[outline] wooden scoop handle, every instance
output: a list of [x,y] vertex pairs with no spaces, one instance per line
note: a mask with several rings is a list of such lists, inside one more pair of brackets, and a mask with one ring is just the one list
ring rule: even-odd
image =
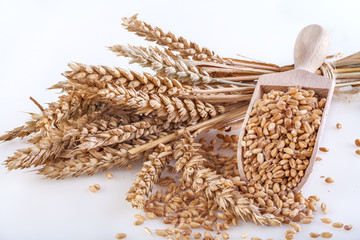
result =
[[322,26],[314,24],[303,28],[297,37],[295,44],[294,51],[294,57],[295,69],[302,69],[314,73],[322,64],[325,60],[327,56],[329,50],[330,42],[329,34]]

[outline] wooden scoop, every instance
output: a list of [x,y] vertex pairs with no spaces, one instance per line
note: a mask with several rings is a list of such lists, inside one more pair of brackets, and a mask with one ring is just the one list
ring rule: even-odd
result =
[[238,166],[241,179],[247,181],[243,167],[243,147],[241,146],[241,142],[244,136],[247,123],[255,100],[262,98],[262,94],[275,90],[287,91],[289,87],[300,87],[309,90],[314,90],[318,97],[326,98],[326,104],[324,108],[321,120],[321,124],[317,132],[317,136],[309,164],[301,180],[293,190],[294,192],[298,192],[306,182],[312,170],[324,126],[334,89],[335,81],[325,77],[314,74],[314,73],[322,64],[325,60],[329,49],[329,36],[326,30],[322,27],[318,25],[309,25],[300,32],[296,40],[294,51],[294,57],[295,69],[287,72],[263,75],[259,79],[255,89],[245,117],[239,136],[239,143],[237,156],[238,160]]

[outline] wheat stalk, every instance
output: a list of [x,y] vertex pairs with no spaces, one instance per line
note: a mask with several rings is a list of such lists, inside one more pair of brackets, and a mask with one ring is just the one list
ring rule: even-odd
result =
[[102,103],[97,101],[89,100],[85,100],[71,93],[60,96],[57,102],[50,103],[48,107],[40,114],[31,114],[32,120],[27,122],[24,126],[18,127],[8,132],[0,137],[0,141],[8,141],[18,137],[22,138],[29,135],[33,133],[39,132],[44,136],[48,130],[58,123],[68,120],[70,118],[77,118],[82,116],[86,114],[89,114],[106,106],[106,103]]
[[115,166],[119,168],[138,160],[142,157],[144,153],[138,154],[129,154],[127,150],[134,146],[138,146],[147,142],[151,141],[169,134],[173,130],[167,129],[166,130],[149,135],[119,144],[116,144],[104,147],[100,147],[85,151],[80,151],[73,149],[69,149],[64,151],[55,159],[48,161],[38,169],[38,174],[43,175],[47,178],[54,179],[63,179],[67,177],[77,177],[85,174],[90,176],[99,171],[106,171]]
[[163,51],[155,47],[150,47],[146,48],[142,47],[130,46],[126,47],[121,45],[115,45],[108,48],[119,56],[123,56],[128,57],[132,59],[129,63],[137,63],[144,67],[149,67],[156,72],[161,75],[166,75],[173,78],[179,79],[180,81],[193,83],[194,84],[206,84],[211,83],[226,84],[244,86],[250,87],[254,87],[256,85],[246,83],[227,81],[227,80],[210,77],[208,73],[204,70],[188,63],[187,63],[181,59],[176,59],[169,54],[169,52]]
[[[76,86],[76,94],[86,99],[91,99],[109,103],[115,106],[117,105],[122,106],[127,109],[135,109],[138,114],[143,114],[148,115],[150,114],[163,117],[167,115],[167,120],[176,122],[183,121],[188,121],[193,122],[199,119],[207,119],[225,111],[224,107],[219,104],[215,105],[208,103],[209,102],[217,103],[220,101],[224,101],[224,97],[231,98],[234,103],[246,99],[246,95],[242,96],[236,95],[228,95],[224,96],[220,95],[211,95],[207,94],[203,95],[188,95],[182,94],[181,98],[174,96],[172,91],[171,93],[167,92],[161,93],[159,92],[150,94],[141,90],[136,91],[135,89],[127,88],[121,85],[113,84],[108,83],[104,88],[89,88]],[[193,99],[200,99],[198,100],[190,100],[189,97]],[[199,101],[203,98],[206,102]]]
[[[156,112],[162,113],[167,112],[171,114],[170,118],[174,118],[178,120],[191,114],[183,114],[188,111],[192,111],[193,106],[197,105],[199,109],[214,109],[214,107],[210,104],[197,101],[193,104],[188,100],[174,98],[180,95],[182,98],[203,99],[209,102],[239,101],[249,99],[249,95],[234,94],[230,95],[198,94],[194,95],[190,95],[191,87],[182,85],[177,80],[160,77],[155,77],[148,74],[134,76],[127,72],[124,78],[133,79],[126,84],[124,81],[120,82],[116,79],[113,79],[111,74],[107,73],[108,67],[102,66],[93,66],[81,64],[71,65],[74,70],[65,74],[69,80],[70,88],[80,96],[86,99],[96,99],[103,102],[109,102],[115,105],[122,104],[139,109],[137,113],[143,113],[148,114],[153,109],[160,109]],[[144,86],[149,89],[149,81],[156,82],[157,89],[151,89],[153,93],[147,93],[145,88],[132,88],[135,86]],[[145,85],[141,85],[139,82],[135,85],[133,84],[139,77]],[[125,71],[117,68],[117,72]],[[241,90],[247,91],[250,89],[246,88]],[[94,74],[94,72],[98,73],[101,72],[104,74]],[[200,115],[205,115],[203,110]],[[80,69],[88,69],[86,72]],[[222,109],[216,105],[216,109]],[[202,105],[206,105],[206,107],[199,107]],[[144,78],[149,79],[144,82]],[[173,114],[173,109],[177,109]],[[114,72],[114,69],[109,72]]]
[[123,56],[128,57],[132,59],[130,63],[136,62],[137,63],[144,67],[149,67],[153,70],[159,74],[165,74],[172,78],[177,78],[181,81],[193,83],[210,83],[211,79],[206,72],[199,71],[196,67],[192,66],[187,66],[181,59],[175,60],[167,54],[159,49],[155,47],[144,48],[144,47],[129,46],[127,47],[120,45],[115,45],[110,47],[110,50],[114,52],[119,56]]
[[115,144],[125,142],[130,140],[142,138],[147,136],[153,134],[160,132],[166,129],[176,129],[176,125],[171,124],[168,122],[164,122],[160,119],[156,118],[145,118],[140,121],[134,122],[127,125],[123,125],[116,128],[85,136],[80,139],[80,145],[76,146],[76,150],[84,151],[96,148]]
[[50,162],[44,165],[44,166],[37,170],[39,175],[43,175],[47,178],[54,179],[63,179],[67,177],[77,177],[86,174],[90,176],[101,170],[102,171],[106,171],[115,166],[119,167],[119,168],[130,162],[138,160],[143,154],[129,155],[127,150],[133,145],[125,144],[118,144],[113,147],[107,147],[95,149],[92,149],[88,151],[84,151],[79,154],[75,155],[71,154],[71,158],[65,158],[61,156],[55,161]]
[[[190,132],[198,131],[198,133],[208,130],[215,126],[220,128],[225,126],[230,123],[236,120],[242,119],[244,117],[247,107],[246,105],[240,106],[239,104],[238,108],[232,110],[227,112],[208,120],[200,122],[196,124],[187,127],[186,129]],[[185,131],[184,130],[181,130],[166,136],[155,140],[135,148],[130,149],[129,152],[133,154],[145,151],[155,147],[161,143],[167,143],[174,140],[179,137],[183,135]]]
[[133,88],[136,90],[146,91],[155,87],[161,91],[168,92],[176,90],[173,94],[177,92],[181,92],[186,90],[187,86],[183,86],[180,82],[175,79],[168,78],[160,76],[156,76],[146,73],[141,74],[134,71],[125,70],[118,67],[110,67],[101,65],[97,66],[78,63],[69,63],[68,65],[72,70],[64,72],[63,75],[69,80],[54,85],[52,88],[65,88],[71,89],[73,84],[81,84],[74,87],[82,87],[94,88],[92,87],[103,89],[108,84],[115,84],[118,86],[122,86],[129,89]]
[[56,158],[63,150],[70,148],[79,140],[81,136],[87,135],[94,132],[94,130],[98,131],[111,129],[115,125],[126,123],[130,123],[139,119],[139,117],[134,117],[130,120],[123,112],[114,114],[109,109],[107,113],[105,110],[85,115],[77,119],[71,119],[66,122],[62,122],[53,127],[46,129],[46,133],[44,134],[40,132],[34,135],[28,141],[34,145],[30,147],[16,151],[13,156],[9,157],[5,162],[5,163],[9,170],[21,168],[26,168],[43,164],[49,159]]
[[250,220],[257,224],[268,225],[271,220],[267,217],[262,215],[256,206],[251,204],[246,198],[242,197],[240,193],[236,190],[234,184],[230,180],[226,180],[220,175],[208,168],[206,168],[197,170],[194,177],[193,184],[192,188],[196,191],[204,191],[208,199],[214,199],[218,205],[220,209],[226,213],[240,218],[245,221]]
[[160,45],[168,47],[170,50],[179,52],[182,58],[188,58],[190,57],[194,60],[204,61],[208,61],[220,63],[231,62],[228,60],[224,60],[219,56],[214,54],[214,52],[206,48],[201,48],[197,43],[187,41],[184,37],[176,37],[172,32],[165,33],[161,28],[157,27],[153,27],[145,22],[137,19],[137,14],[129,18],[123,18],[123,26],[130,32],[135,32],[135,34],[141,37],[145,37],[146,40],[155,42]]
[[127,194],[126,200],[132,203],[132,206],[139,209],[143,209],[145,201],[145,197],[143,196],[148,196],[151,191],[153,187],[153,183],[156,183],[158,180],[165,167],[171,158],[172,154],[172,149],[171,145],[165,145],[161,144],[156,147],[152,153],[147,156],[147,160],[143,164],[142,168],[138,174],[133,184],[130,188]]
[[183,185],[188,186],[193,183],[193,176],[195,172],[198,168],[198,166],[202,166],[207,160],[202,157],[198,152],[202,144],[196,143],[195,144],[189,132],[185,131],[185,137],[180,139],[175,142],[174,147],[174,157],[175,163],[174,167],[177,172],[181,172],[181,177],[180,181]]
[[43,114],[30,113],[31,116],[33,120],[28,121],[22,126],[16,128],[12,130],[7,132],[4,134],[0,136],[0,141],[10,141],[18,137],[23,138],[31,134],[32,133],[37,131],[37,125],[36,123],[41,119],[42,115]]
[[174,146],[174,156],[176,161],[175,166],[176,171],[182,171],[182,176],[181,180],[186,184],[191,186],[195,192],[205,192],[206,197],[210,200],[214,200],[222,211],[226,213],[240,218],[245,221],[250,220],[256,223],[265,224],[265,225],[269,224],[269,218],[265,217],[259,212],[257,207],[249,202],[246,198],[240,197],[233,182],[224,179],[223,175],[218,175],[216,172],[209,168],[205,167],[205,165],[208,161],[198,152],[202,144],[194,143],[188,131],[182,140],[178,141]]

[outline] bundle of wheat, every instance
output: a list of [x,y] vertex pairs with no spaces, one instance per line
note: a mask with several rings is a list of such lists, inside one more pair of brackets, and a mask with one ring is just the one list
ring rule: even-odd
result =
[[[315,195],[305,199],[300,192],[294,195],[290,189],[276,185],[271,190],[255,181],[247,182],[240,180],[235,157],[214,152],[214,140],[209,144],[203,139],[195,143],[194,137],[211,129],[227,130],[237,128],[241,124],[258,78],[262,74],[292,70],[294,65],[280,67],[274,64],[218,56],[212,51],[197,44],[139,20],[136,15],[122,20],[125,28],[146,40],[156,42],[161,48],[114,45],[108,48],[117,55],[128,57],[131,63],[137,63],[144,67],[150,67],[155,73],[139,73],[117,67],[95,66],[77,63],[69,63],[70,70],[64,73],[65,80],[54,85],[49,89],[62,89],[62,94],[57,102],[50,103],[45,109],[31,97],[42,113],[31,113],[32,120],[0,137],[1,142],[27,137],[31,147],[19,150],[6,160],[5,164],[9,170],[37,167],[38,173],[48,178],[60,179],[71,176],[75,177],[85,174],[91,175],[101,170],[106,171],[114,166],[121,167],[143,158],[143,166],[128,193],[127,199],[135,207],[144,209],[148,215],[164,217],[164,222],[184,230],[183,234],[187,236],[189,228],[203,227],[208,230],[222,231],[229,228],[228,222],[237,223],[237,218],[266,225],[277,225],[294,221],[310,222],[318,199]],[[360,52],[332,62],[337,56],[329,56],[328,60],[316,73],[336,78],[337,89],[348,86],[353,87],[352,92],[357,93],[356,87],[360,85]],[[224,142],[221,147],[236,150],[238,138],[220,134]],[[178,179],[160,177],[165,169],[182,173]],[[152,193],[154,183],[168,188],[165,192]],[[223,213],[216,214],[217,209]]]

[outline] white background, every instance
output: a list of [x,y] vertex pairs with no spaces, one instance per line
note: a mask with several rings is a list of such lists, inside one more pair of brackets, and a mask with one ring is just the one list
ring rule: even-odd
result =
[[[28,99],[31,95],[42,104],[56,100],[56,92],[44,90],[63,78],[60,74],[67,69],[67,62],[74,61],[90,64],[99,64],[129,68],[127,61],[112,54],[104,47],[114,44],[149,44],[121,27],[121,17],[129,17],[136,13],[140,13],[139,18],[211,49],[222,56],[235,57],[237,53],[257,59],[283,65],[292,63],[293,45],[298,32],[307,24],[318,23],[328,29],[332,42],[330,53],[342,52],[348,55],[360,50],[360,3],[356,1],[253,1],[150,1],[34,1],[0,0],[0,134],[23,124],[29,117],[25,112],[38,112],[37,107]],[[161,239],[144,235],[143,226],[133,227],[135,210],[123,199],[141,164],[130,171],[113,170],[114,180],[107,180],[103,174],[60,181],[46,180],[27,170],[8,172],[2,164],[0,168],[0,240],[12,240],[29,239],[33,240],[80,239],[86,240],[113,239],[117,232],[126,232],[129,239]],[[306,195],[318,194],[329,207],[328,217],[354,226],[352,230],[336,229],[320,223],[321,213],[317,211],[313,225],[302,225],[303,231],[296,235],[296,239],[309,239],[308,232],[330,231],[334,233],[333,239],[360,239],[360,210],[359,206],[360,188],[359,180],[360,156],[355,154],[354,139],[360,138],[360,102],[350,102],[334,98],[321,144],[329,148],[331,152],[318,154],[324,159],[315,164],[313,172],[303,190]],[[287,226],[279,228],[261,227],[242,223],[228,231],[234,239],[239,239],[240,233],[249,232],[251,237],[283,239]],[[18,140],[0,145],[0,158],[2,162],[17,149],[26,146]],[[147,221],[145,225],[152,229],[166,227],[159,221]],[[88,186],[96,183],[100,184],[102,189],[96,194],[89,192]],[[329,185],[324,183],[321,175],[335,177],[336,183]],[[338,122],[342,123],[343,129],[337,130],[334,125]],[[131,65],[131,69],[141,69]]]

